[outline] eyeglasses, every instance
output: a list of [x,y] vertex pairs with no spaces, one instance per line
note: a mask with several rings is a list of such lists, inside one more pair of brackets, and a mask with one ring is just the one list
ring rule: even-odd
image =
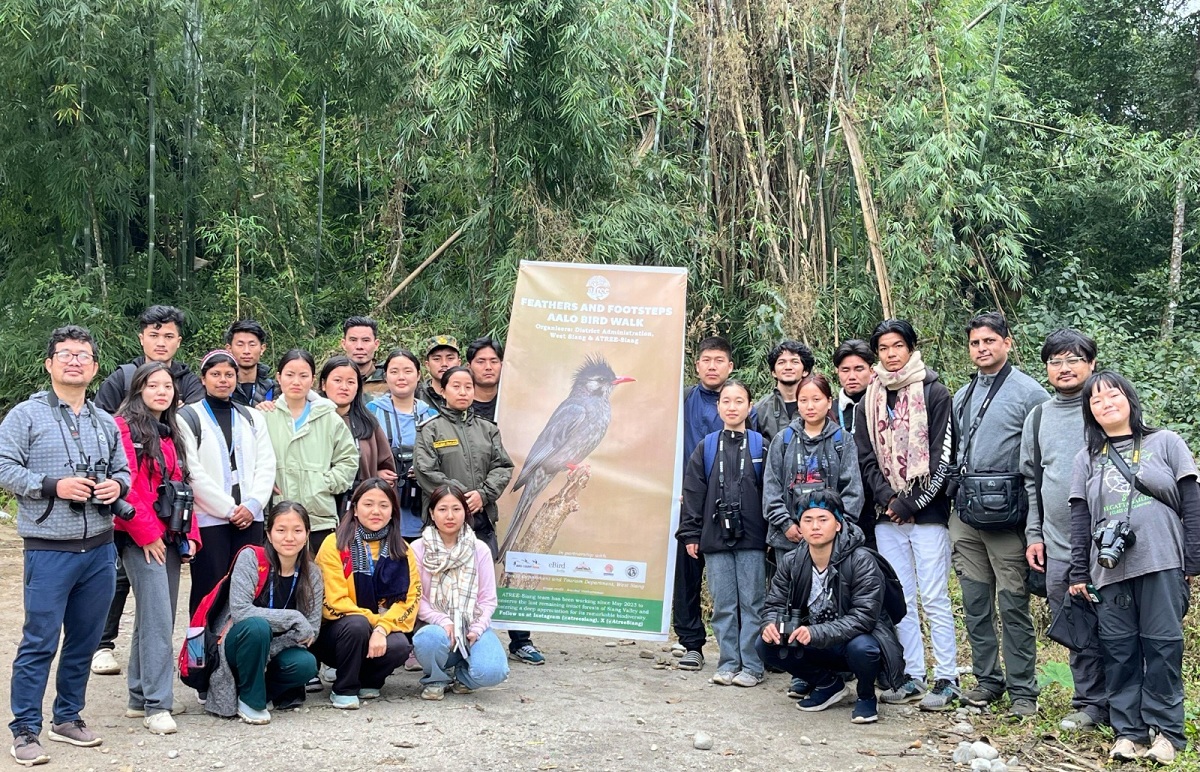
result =
[[1071,357],[1050,359],[1046,362],[1047,366],[1052,369],[1061,369],[1065,367],[1073,367],[1087,361],[1082,357],[1075,356]]
[[65,364],[69,362],[73,359],[84,365],[94,362],[94,356],[88,352],[73,352],[61,350],[55,352],[53,357],[57,362]]

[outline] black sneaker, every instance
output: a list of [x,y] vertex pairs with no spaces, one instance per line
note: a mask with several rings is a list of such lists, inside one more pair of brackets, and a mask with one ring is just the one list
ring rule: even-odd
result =
[[704,658],[702,652],[698,650],[689,650],[678,660],[677,665],[680,670],[697,671],[702,669],[704,664]]
[[794,699],[800,699],[808,695],[812,690],[812,685],[802,678],[796,677],[792,677],[787,693],[788,697]]
[[809,712],[819,712],[839,703],[850,693],[842,679],[837,679],[830,686],[814,688],[807,697],[800,700],[796,705],[799,710]]
[[851,721],[856,724],[862,724],[873,723],[878,720],[877,701],[874,699],[858,699],[853,710]]

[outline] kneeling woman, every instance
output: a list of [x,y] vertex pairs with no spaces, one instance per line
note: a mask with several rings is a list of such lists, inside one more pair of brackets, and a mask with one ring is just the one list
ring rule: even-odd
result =
[[269,724],[268,701],[278,710],[294,708],[305,700],[305,683],[317,674],[316,658],[309,651],[319,629],[324,595],[323,577],[307,551],[311,519],[302,504],[282,500],[273,507],[266,520],[266,544],[263,548],[269,569],[263,588],[258,593],[259,561],[253,549],[242,549],[235,558],[229,585],[229,617],[216,625],[218,630],[233,622],[224,640],[219,668],[213,673],[205,706],[208,712],[223,716],[237,715],[248,724]]
[[352,496],[349,514],[343,518],[335,533],[327,536],[316,555],[325,583],[324,620],[315,649],[321,661],[337,670],[331,696],[333,706],[344,709],[358,709],[360,699],[376,699],[386,678],[405,661],[412,648],[405,634],[413,630],[422,588],[416,561],[404,542],[398,522],[399,508],[393,486],[376,476],[361,483]]
[[441,485],[431,493],[428,510],[432,523],[411,546],[418,565],[423,589],[419,609],[419,618],[427,624],[415,634],[413,641],[417,659],[424,671],[422,699],[441,700],[447,685],[458,694],[499,684],[507,677],[508,669],[504,648],[490,627],[492,615],[497,605],[495,571],[490,546],[476,538],[472,528],[465,523],[468,506],[465,494],[460,488]]

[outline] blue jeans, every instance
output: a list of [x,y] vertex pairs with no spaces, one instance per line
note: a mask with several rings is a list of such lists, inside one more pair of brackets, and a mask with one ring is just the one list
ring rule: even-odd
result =
[[427,624],[413,635],[413,645],[416,657],[424,671],[424,676],[419,681],[424,685],[448,685],[453,679],[472,690],[496,685],[504,681],[508,673],[507,658],[503,647],[494,632],[489,627],[470,648],[469,660],[465,662],[457,650],[451,650],[449,637],[441,625]]
[[96,650],[104,628],[105,614],[114,596],[116,576],[116,548],[111,542],[83,553],[45,550],[26,550],[24,554],[24,597],[25,617],[22,638],[13,664],[10,688],[10,703],[14,718],[9,724],[11,731],[28,730],[36,734],[42,729],[42,705],[51,667],[62,633],[62,645],[56,677],[56,697],[53,708],[53,724],[60,724],[78,719],[83,708],[92,655]]
[[857,679],[857,699],[875,699],[875,684],[882,665],[882,650],[877,640],[871,634],[861,634],[845,643],[822,649],[802,645],[792,646],[767,644],[760,639],[758,643],[759,654],[766,665],[780,669],[805,680],[816,688],[822,688],[834,685],[841,680],[840,674],[848,671],[853,673]]
[[[755,676],[762,676],[764,671],[763,663],[756,649],[756,644],[760,639],[765,591],[765,553],[760,550],[733,550],[706,554],[708,584],[713,603],[711,624],[720,650],[717,671],[733,673],[744,670]],[[685,554],[681,559],[695,560]]]

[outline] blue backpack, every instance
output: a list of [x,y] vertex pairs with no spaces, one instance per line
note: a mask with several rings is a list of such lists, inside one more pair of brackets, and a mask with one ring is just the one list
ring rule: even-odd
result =
[[[747,431],[747,442],[755,473],[761,483],[763,475],[763,436],[758,431]],[[703,453],[704,469],[706,480],[715,462],[718,444],[719,431],[706,435],[703,446]]]

